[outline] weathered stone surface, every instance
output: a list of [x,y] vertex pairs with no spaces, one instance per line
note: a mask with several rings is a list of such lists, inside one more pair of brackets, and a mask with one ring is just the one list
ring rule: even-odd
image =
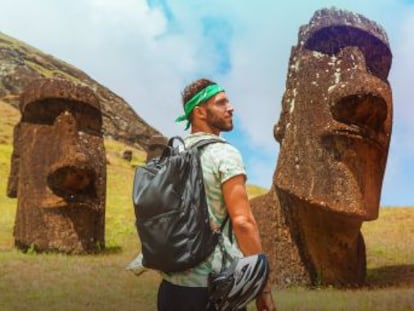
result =
[[77,85],[64,80],[54,80],[40,79],[30,84],[21,97],[20,106],[22,118],[15,128],[14,137],[14,148],[8,187],[8,196],[17,198],[18,204],[14,232],[15,243],[17,247],[24,249],[32,247],[39,251],[57,251],[67,253],[84,253],[94,252],[104,247],[106,173],[105,154],[102,133],[102,116],[98,99],[89,88]]
[[351,12],[333,9],[316,11],[308,25],[300,27],[298,44],[292,48],[280,118],[274,129],[274,135],[280,144],[280,152],[272,188],[268,194],[251,202],[263,232],[264,248],[270,252],[273,266],[272,279],[277,285],[296,284],[330,284],[342,286],[363,284],[366,272],[365,247],[360,228],[363,221],[377,219],[382,183],[389,146],[392,121],[392,101],[390,85],[387,80],[392,58],[386,34],[378,25],[362,16]]

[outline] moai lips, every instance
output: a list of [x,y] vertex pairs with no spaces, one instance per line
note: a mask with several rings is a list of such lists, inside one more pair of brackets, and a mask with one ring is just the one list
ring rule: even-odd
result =
[[20,123],[16,126],[11,174],[9,180],[8,195],[19,198],[14,233],[16,246],[24,249],[32,246],[39,251],[58,251],[66,253],[83,253],[94,252],[104,247],[106,166],[102,132],[102,117],[99,103],[93,92],[88,88],[76,85],[64,80],[38,80],[31,84],[22,95],[20,105],[22,116]]

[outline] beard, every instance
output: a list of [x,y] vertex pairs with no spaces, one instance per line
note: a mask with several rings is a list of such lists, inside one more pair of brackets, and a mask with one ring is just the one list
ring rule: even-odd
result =
[[232,116],[231,113],[229,118],[227,118],[217,116],[217,114],[212,111],[208,109],[207,110],[207,122],[211,128],[217,129],[221,132],[227,132],[232,130],[233,128]]

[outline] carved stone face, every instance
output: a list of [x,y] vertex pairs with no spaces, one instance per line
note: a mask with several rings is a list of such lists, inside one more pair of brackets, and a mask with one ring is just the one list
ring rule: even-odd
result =
[[339,19],[335,25],[329,25],[329,21],[317,29],[312,28],[312,23],[301,29],[299,45],[292,49],[281,117],[275,128],[275,137],[281,144],[279,159],[275,177],[277,187],[307,202],[335,212],[348,215],[363,220],[376,219],[378,212],[382,183],[389,146],[392,121],[392,105],[391,90],[387,78],[391,60],[391,54],[386,41],[386,35],[376,28],[374,33],[367,29],[360,29],[348,26]]
[[40,250],[56,250],[66,252],[89,252],[104,246],[104,220],[106,173],[104,144],[101,131],[102,125],[102,118],[98,101],[90,90],[61,80],[43,80],[32,84],[21,97],[22,119],[15,132],[15,156],[19,159],[13,163],[12,174],[17,174],[16,191],[18,199],[18,207],[14,234],[17,245],[24,247],[33,245]]

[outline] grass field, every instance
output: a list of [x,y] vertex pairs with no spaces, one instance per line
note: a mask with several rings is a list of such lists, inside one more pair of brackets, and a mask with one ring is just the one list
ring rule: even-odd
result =
[[[121,159],[120,155],[125,146],[117,142],[108,140],[105,143],[109,163],[108,168],[106,218],[106,251],[98,255],[73,256],[58,254],[38,254],[31,252],[24,254],[14,249],[12,233],[17,200],[5,196],[10,163],[12,128],[19,117],[17,111],[0,101],[0,206],[1,210],[0,225],[0,310],[12,311],[39,310],[79,311],[88,310],[124,310],[155,311],[156,290],[160,279],[156,272],[147,272],[138,277],[125,270],[125,266],[134,258],[138,251],[139,245],[136,234],[130,198],[133,174],[131,163]],[[414,310],[414,208],[389,208],[381,208],[379,220],[363,224],[363,232],[367,246],[368,278],[366,287],[353,290],[342,290],[331,288],[320,288],[314,289],[302,288],[274,289],[273,294],[279,310],[350,310],[373,310],[392,311]],[[146,155],[135,149],[133,163],[141,163]],[[262,189],[250,187],[252,195],[263,193]]]

